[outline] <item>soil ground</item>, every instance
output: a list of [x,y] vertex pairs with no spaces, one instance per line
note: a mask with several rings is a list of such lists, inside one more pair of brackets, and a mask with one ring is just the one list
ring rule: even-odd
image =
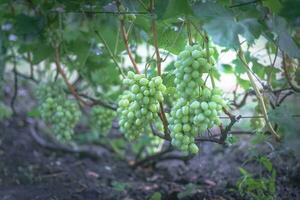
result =
[[[56,153],[41,147],[32,139],[28,125],[19,116],[0,123],[0,200],[63,200],[124,199],[147,199],[155,192],[160,192],[164,199],[177,199],[178,194],[186,189],[189,183],[196,185],[193,192],[182,199],[242,199],[236,189],[235,184],[240,175],[238,168],[242,165],[251,171],[258,172],[260,167],[254,162],[243,163],[251,158],[253,153],[244,142],[227,148],[208,143],[204,145],[201,153],[186,163],[176,160],[168,160],[156,163],[153,167],[133,169],[124,161],[119,160],[110,154],[105,154],[102,159],[95,160],[88,158],[79,157],[74,154]],[[267,145],[263,146],[258,150],[271,159],[277,172],[277,189],[278,199],[300,199],[299,164],[289,152],[281,151],[274,154]]]

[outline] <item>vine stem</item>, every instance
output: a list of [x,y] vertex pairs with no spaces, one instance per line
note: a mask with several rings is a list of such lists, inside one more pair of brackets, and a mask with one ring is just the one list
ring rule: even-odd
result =
[[107,43],[101,34],[101,33],[96,30],[93,31],[96,33],[96,34],[100,39],[107,50],[110,56],[119,70],[119,71],[124,79],[126,77],[121,67],[119,66],[118,62],[115,57],[113,53],[109,47]]
[[120,19],[120,28],[122,36],[125,46],[127,53],[133,66],[133,67],[138,75],[139,73],[140,75],[140,72],[134,59],[131,51],[129,47],[128,40],[128,36],[126,32],[125,27],[124,19]]
[[273,128],[268,116],[266,106],[262,95],[254,80],[254,79],[251,73],[247,62],[242,51],[241,46],[237,53],[238,55],[238,56],[244,65],[246,70],[247,75],[256,94],[262,113],[266,123],[266,125],[269,130],[276,140],[280,140],[280,137],[277,132]]
[[[161,76],[161,62],[162,60],[160,56],[158,45],[158,39],[156,25],[156,20],[153,14],[152,12],[152,24],[153,41],[153,45],[154,45],[157,62],[157,68],[158,76]],[[164,110],[163,103],[161,102],[159,102],[160,108],[160,113],[159,115],[162,121],[164,128],[164,132],[167,137],[169,137],[168,124],[168,123]],[[149,3],[151,3],[150,8],[151,6],[151,10],[153,13],[154,7],[154,0],[153,0]]]
[[187,21],[186,25],[188,37],[189,45],[192,45],[193,43],[191,31],[191,24],[187,17],[186,16],[186,21]]
[[66,75],[60,64],[60,57],[59,46],[56,46],[55,49],[55,63],[58,73],[61,75],[73,96],[77,99],[80,104],[84,105],[88,105],[88,103],[83,100],[76,91],[72,84],[70,84]]

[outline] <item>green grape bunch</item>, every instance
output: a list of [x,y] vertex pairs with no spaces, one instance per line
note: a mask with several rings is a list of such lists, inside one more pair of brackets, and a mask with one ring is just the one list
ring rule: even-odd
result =
[[208,62],[205,56],[207,55],[205,50],[201,50],[199,45],[192,46],[187,46],[179,55],[175,65],[176,68],[175,73],[176,78],[175,78],[174,82],[176,86],[179,97],[171,111],[171,115],[169,127],[171,131],[171,144],[184,152],[188,152],[196,154],[199,150],[197,145],[195,143],[195,137],[200,133],[205,131],[209,128],[211,128],[215,125],[220,125],[221,121],[219,115],[226,103],[222,97],[222,92],[220,89],[216,88],[211,89],[207,87],[202,79],[202,75],[209,72],[213,67],[214,60],[212,59]]
[[78,122],[80,118],[81,114],[78,104],[73,100],[68,99],[64,93],[59,93],[63,91],[59,85],[55,85],[48,84],[50,85],[44,85],[40,86],[37,92],[37,96],[39,101],[39,111],[42,119],[46,124],[50,125],[51,130],[55,136],[58,140],[63,142],[71,140],[74,133],[74,127]]
[[[175,78],[174,82],[178,91],[179,91],[181,96],[187,99],[193,99],[199,96],[201,92],[201,86],[205,83],[202,79],[202,74],[207,73],[211,70],[215,60],[211,59],[211,62],[207,62],[206,54],[207,55],[206,50],[201,49],[200,45],[188,46],[179,54],[178,58],[174,64],[176,68],[175,72]],[[213,51],[213,49],[210,50]]]
[[110,130],[112,126],[112,122],[113,120],[116,116],[116,112],[112,110],[105,108],[101,106],[94,106],[91,110],[91,123],[93,134],[98,138],[101,136],[106,136]]
[[123,80],[123,83],[129,87],[129,90],[126,90],[121,96],[119,102],[119,107],[117,111],[119,116],[119,123],[122,131],[128,139],[134,139],[138,137],[141,133],[145,132],[146,127],[153,122],[157,114],[160,110],[159,102],[162,102],[164,99],[164,95],[166,88],[163,84],[161,77],[157,76],[158,77],[148,78],[143,74],[136,74],[132,72],[128,72],[127,78]]
[[[256,130],[260,130],[264,128],[265,124],[265,122],[263,118],[257,118],[253,117],[255,118],[251,118],[250,122],[250,126],[254,129]],[[255,110],[254,113],[257,114],[261,114],[260,106],[258,104],[255,106]]]

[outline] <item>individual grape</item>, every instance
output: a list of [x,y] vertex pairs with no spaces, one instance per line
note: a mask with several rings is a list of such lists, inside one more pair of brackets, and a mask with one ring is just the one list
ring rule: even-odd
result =
[[149,78],[142,74],[136,74],[130,71],[127,75],[127,78],[122,81],[129,89],[124,92],[121,96],[119,102],[119,107],[117,111],[119,117],[119,121],[120,125],[122,131],[128,139],[134,139],[138,137],[141,133],[145,132],[149,124],[153,123],[160,109],[159,102],[163,102],[164,98],[163,96],[167,88],[163,85],[161,77],[157,77]]
[[[105,108],[101,106],[94,106],[91,110],[91,122],[90,122],[94,136],[97,138],[98,138],[101,136],[106,136],[110,130],[112,126],[112,122],[113,120],[116,116],[116,112],[109,109]],[[125,100],[124,102],[123,102],[125,106],[129,104],[129,102]]]

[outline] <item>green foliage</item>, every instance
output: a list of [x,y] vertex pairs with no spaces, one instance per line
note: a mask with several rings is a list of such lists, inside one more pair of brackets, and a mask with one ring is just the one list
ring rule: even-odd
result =
[[12,113],[11,109],[2,102],[0,102],[0,121],[6,119],[10,118],[12,114]]
[[130,187],[129,183],[123,182],[113,181],[112,184],[113,189],[117,191],[121,191],[120,192],[124,191],[129,187]]
[[150,200],[161,200],[162,196],[160,192],[154,192],[149,199]]
[[250,199],[257,200],[273,200],[277,198],[275,198],[276,192],[276,173],[275,169],[273,169],[272,163],[265,157],[259,157],[258,162],[264,167],[266,171],[266,175],[265,176],[261,175],[258,177],[253,177],[255,176],[243,168],[240,168],[240,172],[242,176],[238,182],[237,181],[237,186],[239,191],[242,196]]
[[190,183],[186,185],[184,190],[179,193],[178,192],[177,198],[179,199],[183,199],[188,197],[194,194],[198,191],[199,187],[200,186]]

